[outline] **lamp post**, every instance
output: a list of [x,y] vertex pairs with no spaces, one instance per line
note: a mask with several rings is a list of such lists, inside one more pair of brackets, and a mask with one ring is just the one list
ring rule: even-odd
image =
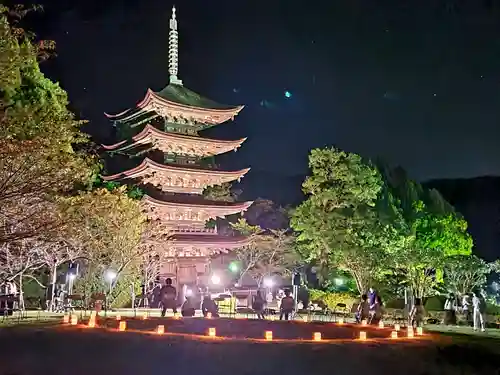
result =
[[109,306],[109,298],[108,298],[111,294],[112,291],[113,281],[116,279],[117,275],[116,271],[112,270],[113,269],[109,269],[105,272],[104,277],[107,282],[108,280],[109,285],[109,289],[108,293],[105,294],[106,298],[106,301],[105,305],[106,307],[105,312],[107,315],[107,310]]

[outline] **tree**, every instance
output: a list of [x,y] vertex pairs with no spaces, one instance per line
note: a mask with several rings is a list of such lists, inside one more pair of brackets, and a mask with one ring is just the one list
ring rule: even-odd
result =
[[275,275],[284,276],[289,275],[297,265],[298,259],[293,249],[294,237],[286,230],[270,230],[266,231],[259,227],[250,225],[243,219],[239,219],[238,222],[231,224],[232,228],[241,234],[249,237],[249,244],[236,250],[235,254],[241,266],[239,280],[240,284],[245,274],[249,274],[257,283],[260,286],[265,276]]
[[394,273],[400,275],[415,297],[425,297],[437,291],[438,285],[442,283],[442,270],[450,256],[459,255],[470,255],[473,243],[471,237],[467,231],[467,223],[436,190],[426,190],[419,184],[409,179],[403,169],[399,168],[394,170],[384,170],[384,174],[388,187],[398,203],[398,214],[394,226],[399,232],[404,240],[402,245],[395,248],[391,258]]
[[490,273],[495,271],[495,263],[488,263],[482,259],[474,255],[468,256],[458,256],[454,256],[447,260],[444,269],[444,285],[448,292],[450,292],[456,295],[464,295],[484,286],[487,282],[487,277]]
[[298,232],[299,251],[306,261],[318,264],[323,278],[328,274],[328,270],[335,266],[351,273],[355,280],[360,293],[365,292],[374,277],[384,265],[385,249],[390,246],[390,232],[378,211],[383,208],[378,204],[384,192],[383,180],[376,167],[356,154],[348,153],[332,148],[312,150],[309,159],[311,174],[302,185],[307,198],[292,214],[291,227]]
[[230,183],[222,183],[224,184],[210,186],[204,189],[203,195],[206,199],[215,201],[232,202],[236,201],[241,193],[241,190],[234,189]]
[[259,198],[258,197],[243,215],[250,225],[258,225],[264,229],[280,230],[289,228],[289,218],[286,209],[277,205],[273,201],[265,199]]

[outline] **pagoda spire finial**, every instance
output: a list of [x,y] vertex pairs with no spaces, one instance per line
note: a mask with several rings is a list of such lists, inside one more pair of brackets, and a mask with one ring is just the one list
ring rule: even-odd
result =
[[178,71],[178,51],[179,47],[178,42],[178,36],[175,4],[172,9],[172,15],[170,20],[169,43],[169,65],[170,83],[173,84],[182,85],[182,81],[177,77]]

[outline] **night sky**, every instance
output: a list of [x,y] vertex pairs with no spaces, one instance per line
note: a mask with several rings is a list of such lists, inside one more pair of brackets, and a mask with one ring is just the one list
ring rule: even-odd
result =
[[[403,165],[416,180],[500,175],[500,149],[497,145],[500,89],[500,3],[493,0],[396,0],[254,1],[202,0],[176,1],[180,33],[180,57],[179,76],[190,89],[222,103],[247,105],[236,120],[207,131],[204,135],[226,139],[249,138],[239,151],[218,157],[222,167],[230,169],[252,166],[252,171],[244,178],[243,188],[249,197],[261,196],[283,202],[296,196],[307,167],[307,154],[311,148],[332,145],[370,157],[379,157],[394,165]],[[44,70],[67,90],[74,110],[81,116],[91,121],[86,130],[99,142],[109,142],[110,126],[102,112],[115,113],[132,106],[142,99],[148,87],[158,91],[168,83],[168,23],[173,2],[168,0],[101,1],[89,0],[62,1],[45,0],[45,14],[36,16],[35,30],[43,37],[56,40],[58,57],[44,66]]]

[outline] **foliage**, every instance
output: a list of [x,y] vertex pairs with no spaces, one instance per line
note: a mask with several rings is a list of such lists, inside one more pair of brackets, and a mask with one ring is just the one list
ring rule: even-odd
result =
[[482,259],[474,255],[468,256],[462,256],[454,256],[447,260],[444,269],[444,276],[445,288],[456,295],[464,295],[484,286],[487,281],[487,277],[494,269],[494,263],[488,263]]
[[342,303],[346,305],[347,311],[351,311],[354,304],[358,303],[358,298],[349,293],[330,292],[314,289],[309,290],[310,295],[310,299],[311,303],[318,303],[323,304],[327,307],[332,311],[336,309],[338,304]]
[[264,277],[270,275],[278,275],[282,276],[291,274],[298,261],[296,254],[292,249],[293,237],[284,230],[268,231],[264,231],[258,226],[253,226],[247,223],[245,219],[240,219],[235,223],[231,223],[232,228],[245,236],[249,237],[249,244],[236,250],[235,254],[242,267],[240,271],[240,282],[245,274],[248,274],[260,285]]
[[307,262],[314,261],[320,266],[320,275],[325,279],[329,268],[335,267],[349,272],[355,280],[360,293],[365,292],[384,266],[385,250],[393,244],[393,237],[389,227],[378,214],[378,204],[384,192],[381,175],[373,165],[363,160],[359,155],[347,153],[333,148],[311,150],[309,163],[312,173],[303,183],[303,192],[309,196],[292,214],[291,227],[298,232],[299,252]]
[[285,208],[276,205],[273,201],[265,199],[259,198],[258,197],[243,215],[250,225],[258,225],[264,229],[273,229],[271,230],[285,229],[289,228],[289,219],[288,214]]
[[240,190],[233,189],[231,183],[222,183],[224,184],[210,186],[204,189],[203,195],[206,199],[216,201],[230,202],[234,202],[239,198],[237,197],[241,194]]

